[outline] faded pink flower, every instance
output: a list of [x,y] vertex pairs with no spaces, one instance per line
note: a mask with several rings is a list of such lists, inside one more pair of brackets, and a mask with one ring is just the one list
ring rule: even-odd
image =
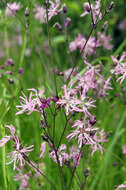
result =
[[11,16],[16,15],[17,12],[21,7],[20,3],[18,3],[14,2],[14,3],[9,4],[11,3],[7,3],[6,9],[5,12],[6,17],[7,16]]
[[29,182],[28,184],[31,173],[30,172],[23,174],[21,169],[20,169],[16,167],[17,172],[18,170],[18,174],[16,174],[15,178],[14,176],[14,181],[21,181],[21,183],[19,189],[19,190],[23,190],[28,187],[29,187]]
[[126,154],[126,144],[124,144],[122,148],[122,152],[125,156]]
[[76,165],[77,167],[79,165],[81,156],[81,152],[77,146],[72,146],[70,149],[70,156],[69,154],[70,159],[73,159],[73,161]]
[[20,96],[20,101],[21,99],[20,104],[22,105],[18,105],[15,107],[21,111],[18,111],[16,114],[16,115],[21,114],[25,112],[28,112],[28,115],[32,113],[34,111],[40,112],[46,108],[48,108],[49,104],[51,99],[50,98],[46,99],[44,95],[44,87],[41,91],[40,88],[38,92],[36,89],[32,88],[33,89],[28,89],[30,92],[29,99],[27,99],[26,95],[23,93],[22,92],[23,96]]
[[84,115],[91,115],[89,111],[88,110],[93,107],[95,107],[94,102],[96,101],[91,99],[90,98],[85,96],[82,93],[79,98],[76,94],[76,89],[68,88],[67,88],[66,85],[63,86],[64,94],[56,103],[60,105],[60,106],[64,106],[66,110],[66,115],[67,115],[71,112],[75,111],[76,112],[82,112],[86,114]]
[[46,21],[46,9],[42,6],[36,6],[34,10],[35,15],[34,13],[34,15],[35,19],[39,19],[41,23],[45,23]]
[[120,21],[118,25],[118,28],[121,30],[125,30],[126,28],[126,19],[125,19],[121,21]]
[[98,32],[98,37],[96,43],[96,47],[103,46],[105,49],[110,50],[114,47],[110,44],[110,43],[112,39],[110,36],[106,36],[106,35],[100,32]]
[[[62,166],[64,162],[69,160],[69,155],[65,152],[66,148],[66,145],[64,144],[62,144],[59,148],[57,152],[58,157],[60,165],[61,166]],[[54,150],[51,150],[50,155],[50,156],[53,160],[53,161],[57,163],[57,160],[56,155]]]
[[24,155],[27,156],[27,152],[29,152],[33,150],[33,145],[28,147],[25,147],[23,148],[19,141],[19,139],[16,135],[15,137],[15,129],[13,125],[7,125],[9,126],[5,126],[10,130],[11,135],[9,136],[5,135],[5,137],[3,137],[0,141],[0,147],[4,146],[6,142],[7,143],[9,140],[13,140],[14,144],[14,146],[15,150],[9,153],[8,156],[9,157],[11,157],[11,161],[7,164],[9,164],[13,162],[14,162],[14,170],[16,167],[16,165],[18,161],[21,167],[24,166],[25,161],[24,159]]
[[7,125],[6,127],[10,130],[11,136],[5,135],[5,137],[3,137],[0,141],[0,147],[4,146],[7,142],[13,138],[15,133],[15,129],[13,125]]
[[40,158],[43,158],[45,156],[46,146],[46,142],[42,142],[44,143],[41,143],[41,145],[40,152],[41,150]]
[[95,142],[92,135],[90,134],[94,133],[93,134],[99,129],[97,128],[92,128],[87,121],[76,120],[73,125],[72,128],[76,127],[76,128],[73,132],[68,135],[67,134],[67,139],[70,140],[74,137],[78,140],[79,148],[81,148],[84,144],[88,144],[90,145],[95,144]]
[[[82,52],[84,46],[86,42],[86,38],[81,34],[78,34],[78,35],[73,42],[72,41],[69,45],[70,52],[75,51],[77,49],[79,49],[81,53],[81,50]],[[96,45],[95,39],[94,37],[90,37],[85,47],[83,53],[85,58],[87,54],[88,55],[91,55],[95,53],[95,49],[96,47],[95,43]]]
[[29,152],[33,151],[33,145],[30,145],[32,146],[22,148],[22,147],[17,136],[14,138],[15,146],[15,150],[11,152],[8,154],[8,159],[10,156],[11,160],[8,164],[12,164],[10,163],[14,162],[14,170],[16,168],[16,164],[19,162],[20,167],[23,167],[25,163],[24,155],[27,155],[27,152]]
[[125,188],[126,188],[126,185],[124,184],[122,184],[118,186],[115,190],[119,190]]
[[117,57],[111,56],[111,57],[115,65],[116,65],[114,69],[114,73],[117,77],[118,76],[120,77],[116,80],[119,81],[120,81],[121,84],[126,77],[126,52],[123,52],[120,58],[120,59],[115,58]]
[[35,19],[39,19],[41,23],[46,23],[47,21],[47,14],[48,12],[48,19],[49,21],[52,17],[57,15],[60,11],[60,0],[53,0],[55,1],[49,0],[49,6],[48,11],[45,10],[47,9],[43,6],[36,6],[34,10],[35,14]]
[[95,1],[96,3],[95,4],[91,4],[91,8],[88,2],[85,2],[83,5],[84,12],[81,14],[81,17],[86,16],[84,15],[90,14],[91,16],[91,11],[92,9],[93,20],[96,25],[96,21],[97,23],[100,19],[101,21],[102,15],[102,14],[100,10],[100,0]]

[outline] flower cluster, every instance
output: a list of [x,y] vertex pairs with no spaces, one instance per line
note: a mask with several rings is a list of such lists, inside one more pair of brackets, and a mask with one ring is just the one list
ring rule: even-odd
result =
[[116,80],[119,81],[120,81],[121,84],[126,77],[126,52],[123,52],[123,53],[120,58],[121,59],[117,59],[117,57],[111,56],[113,62],[115,66],[114,70],[114,74],[118,77],[118,76],[120,77]]
[[35,15],[35,19],[39,19],[41,23],[46,23],[47,21],[47,13],[48,15],[48,19],[49,21],[52,17],[57,15],[58,13],[59,15],[60,9],[60,0],[55,0],[54,2],[51,0],[48,1],[49,7],[50,8],[46,8],[43,6],[36,6],[34,10]]

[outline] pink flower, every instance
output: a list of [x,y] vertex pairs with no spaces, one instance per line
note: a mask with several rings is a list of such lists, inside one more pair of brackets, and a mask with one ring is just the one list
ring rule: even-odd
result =
[[21,6],[20,7],[20,3],[18,3],[14,2],[14,3],[9,4],[11,3],[7,3],[7,6],[5,12],[6,17],[7,16],[11,16],[16,15],[17,11],[19,10]]
[[118,28],[121,30],[125,30],[126,28],[126,19],[125,19],[121,21],[120,21],[118,25]]
[[95,4],[91,4],[91,8],[90,6],[88,2],[87,2],[83,4],[84,11],[85,12],[81,14],[81,17],[86,16],[84,15],[90,14],[91,16],[91,11],[92,9],[93,19],[93,20],[96,25],[96,20],[98,22],[102,17],[102,13],[100,11],[100,0],[97,0]]
[[30,172],[28,173],[23,174],[21,169],[20,169],[16,167],[16,170],[18,170],[18,174],[16,174],[15,178],[14,176],[14,181],[16,181],[20,180],[21,182],[19,189],[19,190],[23,190],[28,187],[29,187],[28,181],[29,181],[30,176]]
[[117,80],[118,82],[119,80],[121,84],[126,77],[126,52],[123,52],[123,53],[120,58],[121,59],[118,59],[112,56],[111,57],[115,65],[116,65],[114,69],[114,73],[117,77],[119,75],[120,76]]
[[34,15],[35,19],[39,19],[41,23],[45,23],[46,21],[46,9],[42,6],[36,6],[34,10],[35,15],[34,13]]
[[19,162],[20,167],[23,167],[25,163],[24,155],[28,155],[25,153],[33,151],[33,145],[30,145],[32,146],[22,148],[22,147],[19,141],[18,137],[14,137],[15,146],[15,150],[9,153],[8,156],[9,158],[10,156],[11,160],[8,164],[12,164],[10,163],[14,162],[14,170],[16,168],[16,164]]
[[31,91],[29,97],[29,99],[27,99],[26,95],[23,93],[22,92],[23,96],[20,96],[20,101],[21,99],[20,104],[22,105],[18,105],[15,107],[21,110],[17,112],[16,115],[21,114],[25,112],[28,112],[28,115],[32,113],[34,111],[40,112],[46,108],[48,108],[49,104],[51,99],[49,97],[47,100],[43,94],[44,94],[44,89],[37,91],[36,89],[29,89],[27,90]]
[[34,111],[38,111],[35,109],[36,103],[33,98],[34,96],[32,92],[31,92],[28,100],[26,96],[22,91],[23,96],[20,96],[20,98],[21,102],[20,100],[21,105],[18,105],[15,107],[21,110],[17,112],[16,115],[21,114],[25,112],[28,112],[28,116],[29,115]]
[[13,125],[7,125],[6,127],[10,130],[11,136],[5,135],[5,137],[3,137],[0,141],[0,147],[4,146],[7,142],[13,138],[15,133],[15,129]]
[[71,160],[72,158],[77,167],[79,164],[81,156],[81,152],[77,146],[72,146],[70,149],[70,155],[69,155]]
[[[71,52],[77,50],[75,49],[79,49],[81,53],[81,50],[82,52],[84,46],[86,42],[86,38],[81,34],[79,34],[75,39],[74,41],[70,43],[69,48]],[[94,37],[90,37],[85,47],[83,53],[85,58],[87,54],[90,55],[94,54],[95,52],[95,47],[96,49],[95,43],[96,45],[95,39]]]
[[124,184],[122,184],[118,186],[115,190],[119,190],[125,188],[126,188],[126,185]]
[[[64,162],[69,160],[69,156],[65,151],[66,149],[66,145],[64,144],[62,144],[59,148],[57,152],[57,155],[59,160],[60,166],[62,166]],[[57,163],[57,160],[56,155],[54,150],[53,149],[50,153],[50,156],[54,161],[55,162]]]
[[95,107],[95,105],[93,103],[96,101],[94,100],[93,100],[87,97],[82,94],[81,94],[79,98],[76,94],[76,89],[68,88],[67,88],[65,84],[63,87],[64,91],[64,94],[56,103],[60,105],[61,106],[65,106],[66,111],[66,115],[67,115],[71,112],[75,111],[76,112],[82,112],[86,114],[87,115],[91,115],[89,111],[87,110],[93,107]]
[[97,128],[92,128],[87,121],[84,121],[76,120],[72,127],[72,128],[76,127],[76,128],[73,132],[68,135],[67,134],[67,139],[70,140],[74,137],[78,140],[79,148],[81,148],[84,144],[88,144],[90,145],[95,144],[95,142],[91,134],[96,132],[99,129]]
[[25,160],[24,161],[24,156],[27,156],[27,152],[29,152],[33,150],[33,145],[28,147],[25,147],[23,148],[19,141],[19,139],[16,135],[15,137],[15,129],[13,125],[7,125],[9,126],[5,126],[10,130],[11,135],[10,136],[4,135],[6,136],[1,139],[3,140],[0,140],[0,147],[1,147],[10,140],[13,140],[14,144],[15,150],[9,153],[8,156],[9,157],[11,157],[11,161],[7,164],[13,163],[11,162],[14,162],[14,170],[16,167],[16,165],[18,161],[21,167],[24,166]]
[[113,46],[110,44],[110,43],[112,39],[110,36],[106,36],[106,35],[100,32],[98,32],[98,38],[96,42],[96,47],[103,46],[105,49],[110,50],[111,50]]
[[40,158],[43,158],[45,154],[46,148],[46,142],[43,142],[41,145],[40,152],[41,150]]
[[46,11],[46,8],[43,6],[39,7],[41,6],[36,6],[35,10],[34,8],[35,15],[35,19],[39,19],[41,23],[46,23],[47,21],[47,12],[48,12],[48,19],[49,21],[52,17],[57,15],[60,11],[59,7],[60,9],[60,0],[57,0],[53,1],[49,0],[49,6],[48,11]]
[[122,152],[125,156],[126,154],[126,144],[124,144],[122,148]]

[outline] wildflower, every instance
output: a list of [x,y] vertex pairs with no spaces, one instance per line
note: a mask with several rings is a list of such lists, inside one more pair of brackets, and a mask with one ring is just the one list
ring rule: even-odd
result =
[[33,145],[30,145],[32,146],[22,148],[22,147],[19,141],[18,137],[16,137],[14,138],[15,146],[15,150],[11,152],[8,154],[8,158],[11,158],[11,161],[7,164],[11,164],[13,161],[14,165],[14,169],[16,168],[16,164],[19,162],[20,167],[23,167],[25,163],[24,154],[26,157],[27,155],[28,157],[27,152],[33,151]]
[[[96,25],[97,20],[98,21],[101,20],[102,16],[102,14],[100,10],[100,0],[97,0],[95,4],[93,5],[92,3],[90,7],[90,4],[88,2],[84,3],[83,6],[84,11],[81,15],[81,17],[86,16],[88,14],[92,14],[93,15],[93,20]],[[92,13],[91,12],[92,10]]]
[[82,50],[83,50],[84,58],[87,54],[90,55],[91,55],[95,53],[96,44],[95,46],[96,42],[95,44],[95,39],[94,37],[90,37],[84,49],[84,51],[83,48],[86,42],[86,38],[81,34],[79,34],[75,39],[74,41],[70,43],[69,47],[70,51],[71,52],[75,51],[77,49],[81,50],[79,51],[82,52]]
[[19,181],[20,179],[21,183],[19,189],[20,190],[22,190],[28,187],[29,187],[29,186],[28,182],[31,174],[30,172],[23,174],[21,169],[20,169],[16,167],[17,172],[18,170],[18,174],[16,174],[15,178],[14,176],[14,181]]
[[78,148],[77,146],[72,146],[70,149],[70,156],[69,154],[70,159],[74,159],[73,160],[77,167],[79,164],[81,156],[81,152]]
[[60,105],[60,106],[64,106],[66,110],[66,115],[67,115],[71,112],[75,111],[76,112],[82,112],[86,114],[84,115],[91,115],[88,110],[89,109],[92,107],[96,107],[95,106],[93,103],[96,101],[94,100],[93,100],[87,97],[82,94],[81,94],[79,98],[76,94],[76,89],[68,88],[67,88],[65,84],[62,88],[64,89],[64,96],[61,97],[61,99],[59,99],[56,103]]
[[41,6],[40,8],[40,6],[36,6],[34,10],[35,14],[34,15],[35,19],[39,19],[41,23],[45,23],[46,21],[46,9],[45,8]]
[[43,158],[45,154],[46,146],[46,142],[43,142],[41,145],[40,152],[41,150],[40,158]]
[[113,46],[110,44],[110,41],[113,39],[109,36],[106,36],[106,35],[100,32],[98,32],[98,38],[96,42],[96,47],[103,46],[105,49],[110,50],[111,50]]
[[119,190],[125,188],[126,188],[126,185],[124,184],[122,184],[118,186],[115,190]]
[[125,30],[126,28],[126,19],[125,19],[121,21],[120,21],[118,25],[119,30]]
[[48,108],[49,104],[51,99],[50,98],[46,99],[43,94],[44,94],[44,88],[41,90],[37,91],[36,89],[32,88],[33,89],[29,89],[27,90],[31,91],[29,96],[29,100],[26,96],[22,91],[23,96],[20,96],[20,101],[21,99],[20,104],[22,105],[17,105],[16,108],[21,110],[17,112],[16,115],[21,114],[25,112],[28,112],[28,115],[32,113],[34,111],[40,112],[46,108]]
[[60,166],[62,166],[64,162],[69,160],[69,155],[65,152],[66,148],[66,145],[64,144],[62,144],[59,148],[57,152],[57,156],[56,155],[55,151],[53,150],[50,151],[50,156],[54,161],[55,162],[57,163],[57,157],[58,155],[58,158]]
[[122,148],[122,152],[125,156],[126,154],[126,144],[124,144]]
[[14,162],[14,170],[16,167],[16,165],[18,161],[21,167],[24,166],[25,162],[24,155],[28,157],[27,152],[29,152],[33,150],[33,145],[28,147],[24,147],[24,148],[22,147],[19,141],[19,139],[16,135],[15,137],[15,129],[13,125],[8,125],[6,126],[10,131],[11,135],[10,136],[4,135],[6,136],[1,139],[3,140],[0,140],[0,147],[4,146],[9,140],[13,140],[14,144],[15,150],[9,153],[8,156],[9,157],[11,157],[11,161],[7,164],[13,163],[11,162]]
[[99,97],[104,96],[106,96],[108,94],[107,91],[107,90],[111,90],[112,89],[110,81],[111,79],[111,77],[108,77],[108,79],[106,81],[102,76],[100,77],[99,78],[97,81],[98,86],[99,90],[98,95]]
[[79,146],[79,148],[83,146],[84,144],[88,144],[90,145],[95,144],[95,140],[94,142],[92,135],[91,137],[91,134],[96,132],[99,129],[97,128],[93,128],[85,121],[76,120],[73,125],[72,128],[76,127],[76,128],[73,132],[68,135],[67,134],[67,139],[70,140],[74,137],[77,138]]
[[17,12],[21,7],[20,3],[18,3],[14,2],[14,3],[9,4],[11,3],[7,3],[6,9],[5,12],[6,17],[7,16],[11,16],[16,15]]
[[60,12],[59,8],[60,6],[60,2],[59,0],[55,0],[54,2],[50,0],[49,1],[49,7],[47,11],[46,12],[46,8],[43,6],[39,7],[41,6],[36,6],[34,11],[35,13],[35,19],[39,19],[41,23],[46,23],[47,21],[47,12],[48,14],[48,20],[49,20],[54,16],[55,16]]
[[111,56],[111,57],[115,65],[116,65],[114,69],[114,73],[117,77],[119,75],[120,76],[117,80],[118,82],[119,80],[121,84],[126,77],[126,52],[123,52],[123,53],[120,58],[120,59],[115,58],[117,57]]

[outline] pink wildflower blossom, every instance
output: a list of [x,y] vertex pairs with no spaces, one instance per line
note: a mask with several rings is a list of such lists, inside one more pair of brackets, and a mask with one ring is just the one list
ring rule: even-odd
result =
[[71,160],[72,158],[73,160],[73,161],[76,165],[77,167],[79,165],[81,156],[81,153],[78,147],[76,146],[72,146],[70,149],[70,155],[69,155]]
[[[69,156],[65,151],[66,149],[66,145],[64,144],[62,144],[59,148],[57,152],[57,153],[59,160],[60,166],[62,166],[64,162],[69,160]],[[55,162],[57,163],[57,160],[56,155],[54,150],[51,150],[50,155],[50,156],[54,161]]]
[[81,15],[81,17],[86,16],[84,15],[90,14],[91,16],[91,12],[92,10],[93,20],[96,25],[96,21],[100,20],[102,17],[102,13],[100,11],[100,0],[97,0],[95,4],[91,4],[91,8],[88,2],[84,3],[83,5],[84,11]]
[[119,190],[125,188],[126,188],[126,185],[124,184],[122,184],[118,186],[115,190]]
[[16,174],[15,178],[14,176],[14,181],[21,181],[21,183],[19,189],[19,190],[23,190],[28,187],[29,187],[29,183],[28,183],[30,176],[30,172],[23,174],[21,169],[20,169],[16,167],[16,170],[18,170],[18,174]]
[[15,2],[11,4],[9,3],[8,2],[6,8],[5,13],[6,16],[11,16],[16,15],[17,11],[19,10],[21,6],[20,7],[20,3],[17,3]]
[[115,65],[116,65],[114,69],[114,73],[116,76],[120,76],[117,80],[118,82],[119,80],[121,84],[126,77],[126,52],[123,52],[123,53],[120,58],[121,59],[117,59],[116,57],[111,56],[112,59]]
[[48,108],[49,104],[51,99],[49,97],[47,100],[43,94],[44,94],[44,89],[38,91],[35,89],[29,89],[27,90],[31,91],[29,97],[29,99],[27,99],[26,95],[23,93],[22,92],[23,96],[20,96],[20,101],[21,99],[20,104],[22,105],[17,105],[16,108],[21,110],[17,112],[16,115],[21,114],[25,112],[28,112],[28,115],[32,113],[34,111],[41,112],[43,109]]
[[[69,47],[70,51],[71,52],[76,51],[74,50],[79,49],[81,53],[81,50],[82,52],[84,46],[86,42],[86,38],[81,34],[79,34],[75,39],[74,41],[70,43]],[[85,58],[86,55],[91,55],[95,53],[95,49],[96,47],[95,43],[96,45],[95,39],[94,37],[90,37],[85,47],[83,53]]]
[[18,137],[16,137],[14,138],[15,146],[15,150],[9,153],[8,156],[9,158],[10,156],[11,160],[8,164],[12,164],[10,163],[14,162],[14,170],[16,168],[16,164],[19,162],[20,167],[23,167],[25,163],[24,155],[28,155],[25,153],[32,151],[33,151],[33,145],[30,145],[32,146],[22,148],[22,147],[19,141]]
[[48,19],[49,21],[52,17],[57,15],[60,11],[59,7],[60,9],[60,0],[55,0],[53,1],[49,0],[49,6],[48,11],[45,10],[47,9],[43,6],[36,6],[34,10],[35,14],[35,19],[39,19],[41,23],[46,23],[47,21],[47,14],[48,12]]
[[111,50],[113,46],[110,44],[110,41],[113,39],[109,36],[106,36],[106,35],[100,32],[98,32],[98,38],[96,42],[96,47],[103,46],[105,49],[110,50]]
[[43,158],[45,154],[46,146],[46,142],[43,142],[41,145],[40,152],[41,150],[40,158]]
[[19,141],[19,139],[16,135],[15,137],[15,129],[13,125],[8,125],[10,126],[6,126],[10,131],[11,135],[10,136],[4,135],[6,136],[1,139],[3,140],[0,140],[0,147],[4,146],[6,142],[7,143],[9,140],[13,140],[14,144],[15,150],[9,153],[8,156],[9,157],[11,157],[11,161],[7,164],[13,163],[11,162],[14,162],[14,170],[16,167],[16,165],[18,161],[21,167],[24,166],[25,161],[24,159],[24,155],[27,156],[27,152],[29,152],[33,150],[33,145],[28,147],[24,147],[24,148],[22,147]]
[[125,156],[126,154],[126,144],[124,144],[122,148],[122,152]]
[[96,132],[98,129],[99,128],[93,128],[86,122],[88,121],[84,121],[76,120],[72,127],[72,128],[76,127],[76,128],[73,132],[68,135],[67,134],[67,139],[70,140],[74,137],[77,138],[79,146],[79,148],[81,147],[85,144],[91,144],[89,145],[94,144],[95,144],[95,142],[92,137],[91,134]]
[[126,28],[126,19],[125,19],[121,21],[120,21],[118,25],[118,28],[121,30],[125,30]]
[[64,96],[60,97],[62,98],[58,100],[57,103],[58,104],[62,106],[65,106],[66,111],[66,115],[67,115],[71,112],[75,111],[76,112],[82,112],[86,114],[87,115],[91,115],[89,111],[87,110],[93,107],[95,107],[94,102],[96,101],[94,100],[93,100],[83,95],[82,93],[79,98],[76,94],[76,89],[72,90],[70,87],[70,89],[66,87],[66,85],[63,86],[64,92]]

